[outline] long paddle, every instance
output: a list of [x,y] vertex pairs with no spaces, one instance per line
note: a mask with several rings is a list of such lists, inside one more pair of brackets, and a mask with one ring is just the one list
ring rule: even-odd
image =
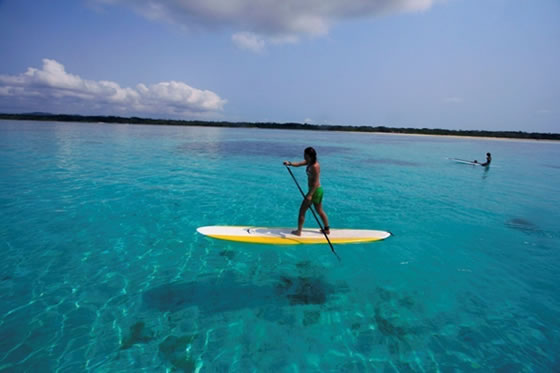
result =
[[[310,205],[309,208],[311,211],[314,217],[326,239],[333,253],[337,258],[340,262],[341,260],[340,258],[335,251],[333,246],[320,221],[316,215],[312,205]],[[305,198],[305,194],[304,193],[292,172],[290,168],[286,165],[285,167],[286,167],[292,177],[298,188],[303,198]]]

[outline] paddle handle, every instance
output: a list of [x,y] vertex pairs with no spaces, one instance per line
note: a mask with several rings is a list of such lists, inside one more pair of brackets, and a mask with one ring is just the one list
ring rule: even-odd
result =
[[[314,217],[326,239],[334,255],[335,255],[340,262],[340,258],[334,249],[334,248],[320,221],[317,216],[314,210],[312,205],[309,206],[309,207]],[[303,198],[305,198],[305,194],[299,184],[297,180],[291,170],[286,164],[285,166],[289,172],[300,192]]]

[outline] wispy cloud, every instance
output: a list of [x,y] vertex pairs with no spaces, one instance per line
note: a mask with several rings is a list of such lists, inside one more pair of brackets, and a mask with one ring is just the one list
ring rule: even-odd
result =
[[174,81],[161,82],[153,85],[138,84],[135,88],[122,87],[116,82],[102,80],[98,81],[84,79],[77,75],[68,73],[63,65],[55,60],[43,59],[42,69],[28,68],[26,72],[18,75],[0,75],[0,94],[3,98],[4,104],[9,104],[9,99],[16,107],[23,107],[27,110],[43,109],[46,105],[64,107],[66,112],[82,112],[87,109],[105,113],[124,113],[128,114],[143,113],[161,114],[173,116],[200,115],[221,111],[226,101],[211,91],[194,88],[182,82]]
[[537,114],[542,115],[548,114],[552,112],[550,109],[540,109],[536,111]]
[[261,50],[266,42],[279,43],[283,41],[292,42],[302,36],[316,36],[326,34],[333,23],[346,20],[369,17],[396,12],[415,12],[429,9],[437,2],[441,2],[446,0],[277,0],[95,0],[101,4],[124,4],[134,9],[147,18],[181,25],[186,27],[225,28],[235,30],[232,40],[236,44],[252,51]]
[[265,41],[257,35],[253,33],[247,32],[240,32],[232,35],[232,40],[236,46],[242,49],[249,50],[256,53],[261,53],[265,46]]
[[451,104],[459,104],[463,102],[464,101],[463,98],[454,96],[451,96],[443,98],[443,102]]

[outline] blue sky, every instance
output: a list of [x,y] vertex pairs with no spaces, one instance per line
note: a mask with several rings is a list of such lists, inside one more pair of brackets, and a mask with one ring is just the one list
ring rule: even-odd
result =
[[60,113],[133,115],[154,117],[243,121],[303,122],[358,125],[560,132],[560,2],[556,0],[346,0],[169,0],[33,0],[0,0],[0,112],[46,111]]

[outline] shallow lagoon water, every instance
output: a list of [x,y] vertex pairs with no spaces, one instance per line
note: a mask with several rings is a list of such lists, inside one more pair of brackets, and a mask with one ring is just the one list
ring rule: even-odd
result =
[[[560,370],[560,292],[557,287],[560,271],[560,143],[306,131],[0,121],[0,289],[0,371],[61,372],[90,371],[284,371],[288,372],[319,371],[466,371],[540,372]],[[395,236],[383,242],[335,246],[342,260],[338,262],[326,245],[276,246],[254,245],[213,240],[198,235],[195,228],[205,225],[294,226],[301,197],[282,163],[284,159],[297,160],[308,145],[316,147],[321,161],[325,208],[334,227],[390,230]],[[489,150],[495,159],[490,169],[453,163],[445,157],[482,159]],[[294,170],[301,184],[305,183],[303,168]],[[305,225],[315,226],[310,214]]]

